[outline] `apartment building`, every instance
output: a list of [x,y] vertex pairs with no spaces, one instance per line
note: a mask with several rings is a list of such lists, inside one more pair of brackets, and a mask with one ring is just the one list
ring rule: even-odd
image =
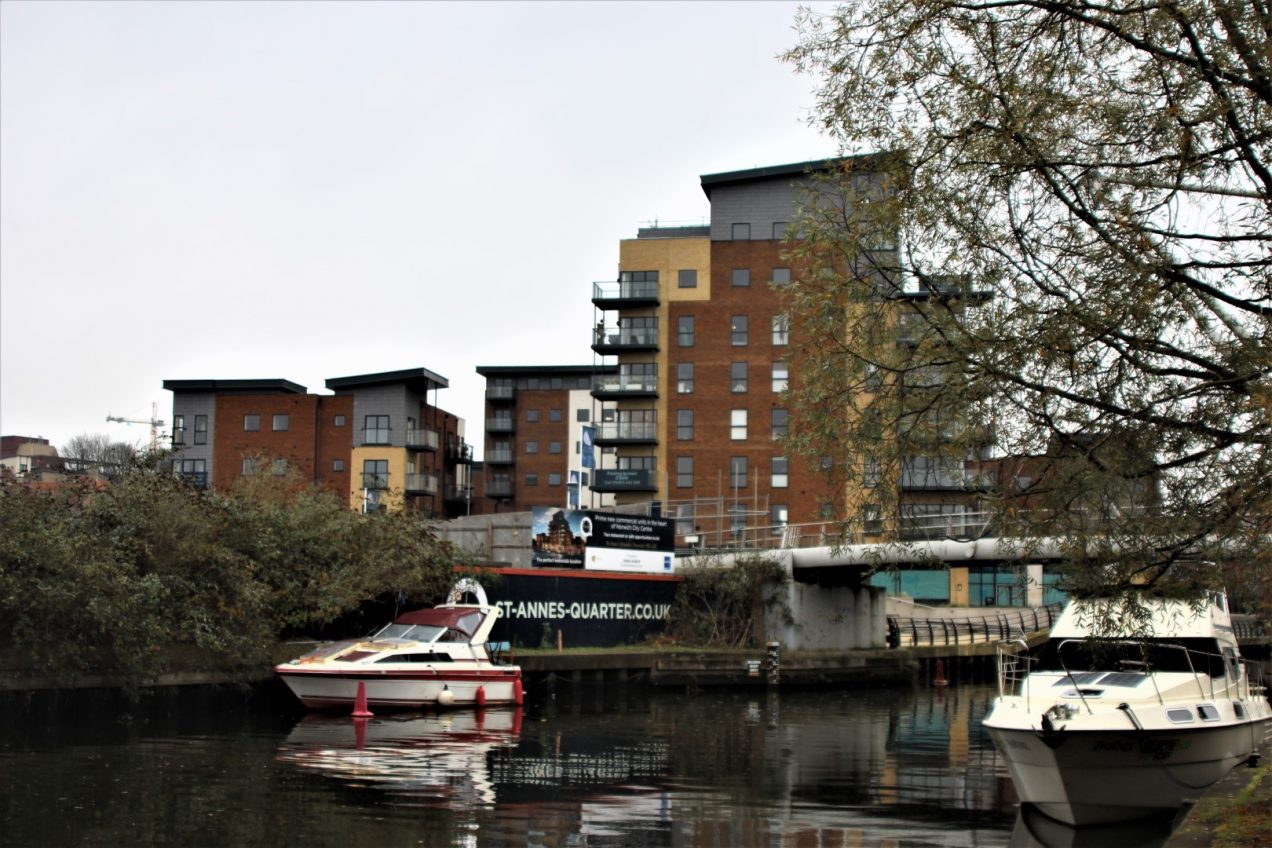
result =
[[613,499],[595,490],[592,469],[584,464],[585,435],[593,432],[593,387],[615,371],[588,364],[553,366],[477,366],[476,371],[486,379],[485,400],[485,439],[482,466],[484,472],[482,512],[511,512],[528,510],[536,506],[596,508],[612,505]]
[[295,473],[349,500],[351,507],[364,511],[402,507],[430,517],[452,517],[465,514],[471,502],[472,448],[464,440],[464,420],[438,407],[436,395],[449,381],[423,368],[327,379],[328,396],[310,393],[305,387],[284,379],[230,379],[164,380],[163,387],[174,393],[172,440],[175,471],[199,487],[226,488],[245,475]]

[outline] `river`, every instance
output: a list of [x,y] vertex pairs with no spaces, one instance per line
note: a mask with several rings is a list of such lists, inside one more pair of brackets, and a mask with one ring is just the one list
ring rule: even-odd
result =
[[299,714],[279,693],[187,692],[127,705],[114,698],[75,696],[7,702],[0,725],[0,844],[19,846],[126,845],[235,846],[722,846],[1033,846],[1018,817],[1011,780],[980,723],[993,693],[985,687],[763,693],[732,691],[677,692],[580,686],[533,698],[524,708],[376,716],[366,721]]

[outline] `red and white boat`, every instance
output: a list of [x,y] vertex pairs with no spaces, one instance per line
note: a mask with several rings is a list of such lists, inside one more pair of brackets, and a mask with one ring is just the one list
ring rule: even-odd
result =
[[362,684],[368,708],[416,709],[439,706],[519,705],[524,700],[520,667],[492,662],[487,644],[492,627],[501,614],[500,607],[489,605],[478,586],[478,603],[456,603],[472,586],[452,590],[452,601],[436,607],[404,613],[368,639],[327,643],[294,660],[275,666],[275,671],[308,709],[353,708]]

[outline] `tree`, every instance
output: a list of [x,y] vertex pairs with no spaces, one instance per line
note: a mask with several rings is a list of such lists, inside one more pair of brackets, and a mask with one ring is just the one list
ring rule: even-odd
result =
[[106,463],[121,467],[128,465],[137,458],[137,447],[124,442],[115,442],[103,434],[80,434],[69,439],[62,448],[62,456],[69,459],[87,460],[96,463]]
[[1267,3],[1231,0],[1092,4],[1075,0],[851,0],[829,15],[800,12],[798,43],[784,58],[820,81],[815,120],[839,141],[851,158],[807,198],[793,255],[803,268],[790,302],[800,366],[790,405],[808,412],[795,446],[811,455],[833,455],[847,482],[881,481],[883,508],[899,509],[896,481],[916,453],[961,467],[966,481],[996,480],[984,494],[1003,535],[1062,540],[1074,563],[1069,588],[1090,592],[1133,585],[1186,594],[1215,575],[1179,565],[1211,557],[1261,565],[1249,573],[1266,575],[1272,467],[1269,457],[1272,353],[1272,31]]

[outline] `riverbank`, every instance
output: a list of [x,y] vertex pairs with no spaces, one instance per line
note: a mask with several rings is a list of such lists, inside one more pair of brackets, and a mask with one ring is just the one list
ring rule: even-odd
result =
[[1184,820],[1171,835],[1164,848],[1265,848],[1272,843],[1272,740],[1266,740],[1260,750],[1261,758],[1256,767],[1238,766],[1205,793],[1202,799],[1187,813]]

